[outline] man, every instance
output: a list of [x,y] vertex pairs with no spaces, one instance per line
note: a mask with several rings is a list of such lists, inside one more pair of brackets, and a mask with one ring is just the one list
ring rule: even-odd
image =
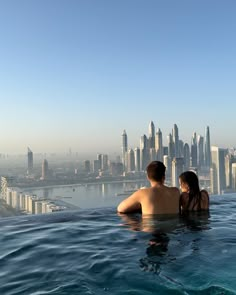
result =
[[179,213],[179,205],[180,193],[178,188],[174,187],[168,187],[164,185],[165,177],[165,172],[166,168],[162,162],[158,161],[152,161],[147,167],[147,177],[150,183],[151,187],[139,189],[139,190],[135,192],[129,197],[121,202],[117,208],[117,211],[121,213],[128,213],[142,210],[142,214],[175,214]]

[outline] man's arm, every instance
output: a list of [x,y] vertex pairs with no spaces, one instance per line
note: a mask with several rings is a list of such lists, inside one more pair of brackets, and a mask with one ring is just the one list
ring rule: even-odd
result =
[[141,211],[141,204],[139,200],[140,200],[140,195],[139,191],[136,192],[131,195],[131,196],[124,200],[118,205],[117,210],[118,212],[123,213],[127,213],[132,212]]

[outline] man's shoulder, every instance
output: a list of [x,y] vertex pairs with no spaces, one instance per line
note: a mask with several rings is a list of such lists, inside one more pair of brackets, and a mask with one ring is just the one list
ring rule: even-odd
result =
[[169,187],[169,189],[176,193],[180,194],[180,192],[178,188],[176,187]]

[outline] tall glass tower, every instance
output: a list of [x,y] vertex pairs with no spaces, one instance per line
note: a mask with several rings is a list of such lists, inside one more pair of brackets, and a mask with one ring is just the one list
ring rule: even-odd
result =
[[204,167],[204,138],[200,135],[198,135],[197,140],[197,152],[198,166],[200,169],[203,165]]
[[175,156],[177,159],[180,155],[179,154],[179,137],[178,128],[176,124],[174,124],[174,127],[172,131],[173,140],[174,144]]
[[157,160],[159,161],[163,161],[163,148],[162,133],[159,127],[158,130],[156,134],[155,143],[156,148]]
[[151,148],[155,148],[155,127],[153,122],[152,120],[149,124],[149,146],[150,150]]
[[42,175],[41,179],[45,180],[46,179],[48,178],[49,170],[48,162],[45,158],[42,163]]
[[33,171],[33,153],[29,147],[28,146],[27,155],[27,160],[28,164],[27,173],[29,175],[31,175]]
[[211,159],[211,152],[210,137],[210,133],[209,126],[207,126],[205,132],[205,166],[209,169],[210,169],[212,160]]
[[225,160],[226,150],[218,147],[212,146],[211,149],[212,162],[211,175],[211,192],[214,194],[221,194],[223,189],[225,189],[226,185],[225,166]]
[[198,166],[197,155],[197,137],[196,132],[194,132],[191,140],[191,165],[192,167],[196,167]]
[[146,169],[146,167],[149,161],[149,155],[147,145],[148,147],[148,140],[146,135],[142,135],[144,136],[141,136],[140,141],[140,159],[141,171],[145,171]]
[[135,171],[138,172],[140,171],[140,148],[138,147],[136,147],[134,151],[135,165]]
[[124,170],[125,171],[126,171],[127,163],[127,158],[128,144],[128,140],[126,132],[126,130],[124,130],[122,134],[122,148],[121,146],[122,153],[122,162]]
[[174,156],[174,145],[173,138],[172,134],[170,134],[167,136],[168,146],[168,155],[171,161],[173,160]]

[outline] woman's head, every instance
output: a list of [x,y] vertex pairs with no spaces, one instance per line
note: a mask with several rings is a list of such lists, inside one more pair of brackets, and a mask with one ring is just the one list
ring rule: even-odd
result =
[[179,177],[180,186],[182,191],[182,192],[186,192],[194,194],[198,194],[200,191],[199,185],[199,181],[197,176],[195,172],[191,171],[185,171],[187,172],[183,172]]

